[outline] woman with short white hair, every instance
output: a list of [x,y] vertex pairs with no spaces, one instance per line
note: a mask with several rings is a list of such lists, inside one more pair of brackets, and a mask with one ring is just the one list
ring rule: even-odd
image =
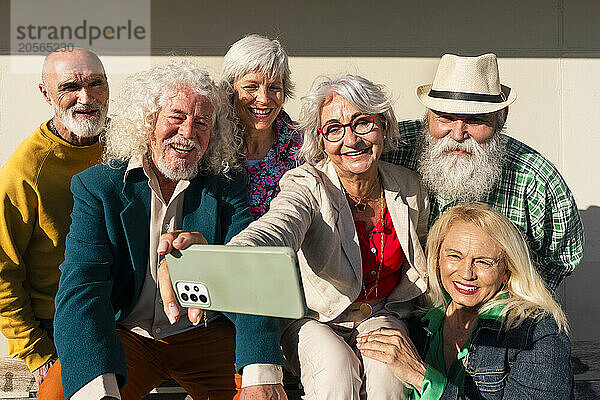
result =
[[229,94],[234,108],[238,127],[242,134],[239,150],[249,178],[248,186],[251,209],[254,219],[258,218],[268,210],[271,201],[279,191],[278,182],[285,172],[296,166],[295,155],[301,144],[302,138],[294,123],[283,109],[283,103],[293,95],[294,86],[291,80],[287,54],[279,42],[256,34],[251,34],[235,42],[224,56],[222,71],[222,84]]
[[572,373],[570,365],[570,344],[567,334],[567,320],[562,310],[547,289],[532,263],[526,243],[520,231],[503,215],[482,204],[457,206],[445,212],[433,225],[427,238],[427,259],[430,287],[426,297],[429,311],[422,319],[415,320],[410,329],[410,338],[401,330],[381,329],[360,337],[358,345],[363,356],[383,362],[403,381],[411,385],[410,399],[569,399],[572,395]]
[[289,246],[297,251],[308,312],[304,319],[283,321],[281,343],[288,368],[300,376],[307,399],[358,399],[366,396],[371,399],[400,398],[404,386],[385,365],[360,356],[356,350],[356,335],[383,327],[407,330],[403,319],[412,313],[412,300],[425,291],[425,260],[420,241],[425,238],[428,215],[427,194],[417,174],[404,168],[379,161],[380,156],[398,135],[398,128],[391,104],[381,87],[360,76],[347,75],[334,79],[322,78],[304,99],[301,121],[305,141],[299,152],[304,164],[287,172],[280,181],[281,191],[273,201],[268,212],[231,240],[229,244],[239,246]]

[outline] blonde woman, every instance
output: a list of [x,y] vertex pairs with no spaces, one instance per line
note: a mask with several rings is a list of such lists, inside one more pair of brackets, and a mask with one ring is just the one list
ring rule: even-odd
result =
[[482,204],[457,206],[444,213],[432,227],[427,240],[427,258],[430,286],[427,296],[430,311],[411,327],[410,340],[403,332],[390,329],[380,329],[358,338],[358,346],[363,356],[383,362],[403,381],[411,384],[410,399],[521,399],[525,398],[548,399],[569,399],[572,395],[572,374],[570,366],[570,342],[567,336],[567,322],[564,313],[548,291],[532,264],[525,241],[519,232],[506,217]]

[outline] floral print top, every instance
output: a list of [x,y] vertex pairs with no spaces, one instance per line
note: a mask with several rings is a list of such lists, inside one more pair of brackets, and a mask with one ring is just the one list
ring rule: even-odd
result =
[[264,158],[254,165],[250,165],[244,158],[244,164],[248,174],[249,182],[248,180],[249,199],[253,218],[257,219],[268,211],[270,202],[280,192],[279,181],[285,172],[297,166],[294,156],[302,143],[302,136],[294,127],[295,123],[291,119],[287,113],[282,109],[274,121],[274,125],[277,136],[276,141],[269,150]]

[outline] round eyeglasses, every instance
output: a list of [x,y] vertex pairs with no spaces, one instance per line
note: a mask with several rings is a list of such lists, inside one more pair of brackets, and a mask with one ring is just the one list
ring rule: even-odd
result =
[[357,135],[365,135],[373,131],[375,124],[376,113],[369,115],[359,115],[346,124],[344,124],[335,121],[329,122],[316,131],[323,136],[323,138],[330,142],[337,142],[343,139],[345,135],[345,128],[348,127]]

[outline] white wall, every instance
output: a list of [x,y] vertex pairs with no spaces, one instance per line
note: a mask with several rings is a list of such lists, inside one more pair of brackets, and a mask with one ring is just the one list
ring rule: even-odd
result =
[[[421,117],[424,110],[414,97],[414,87],[432,80],[439,58],[444,52],[472,55],[494,50],[500,57],[501,80],[517,92],[518,98],[510,110],[508,122],[509,134],[535,148],[556,164],[574,193],[585,224],[587,238],[584,261],[561,289],[560,294],[571,322],[573,339],[599,339],[600,323],[596,305],[600,303],[600,293],[596,286],[600,279],[600,248],[597,238],[600,233],[600,162],[597,154],[600,147],[600,41],[600,28],[595,19],[600,13],[600,3],[590,0],[508,0],[501,2],[470,0],[458,2],[376,1],[368,4],[355,0],[325,2],[312,0],[301,2],[287,1],[194,3],[178,0],[169,2],[152,1],[152,59],[101,55],[109,76],[112,99],[117,94],[124,75],[123,62],[130,70],[168,61],[167,53],[187,54],[217,76],[226,47],[247,32],[256,32],[280,37],[291,55],[292,76],[297,86],[297,96],[285,106],[293,118],[297,117],[301,96],[307,92],[313,79],[319,74],[358,73],[387,86],[395,101],[395,109],[400,119]],[[0,165],[4,162],[17,144],[51,114],[37,90],[39,74],[16,73],[10,68],[13,60],[6,50],[6,37],[0,33],[0,71]],[[41,67],[42,58],[31,56],[25,61]]]

